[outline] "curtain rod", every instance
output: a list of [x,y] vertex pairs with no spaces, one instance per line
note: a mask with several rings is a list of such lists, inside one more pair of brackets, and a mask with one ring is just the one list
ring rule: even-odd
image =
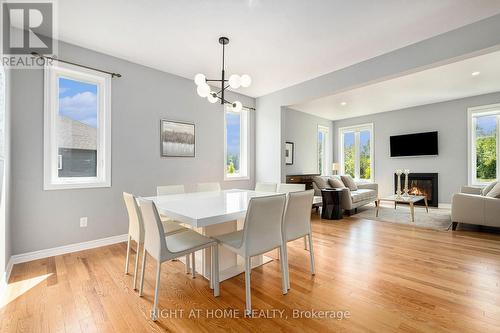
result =
[[53,60],[68,64],[73,65],[92,70],[111,75],[111,77],[118,77],[118,78],[122,77],[122,75],[118,73],[110,72],[87,66],[67,61],[52,57],[42,55],[36,52],[35,52],[30,53],[34,56],[40,57],[41,58]]

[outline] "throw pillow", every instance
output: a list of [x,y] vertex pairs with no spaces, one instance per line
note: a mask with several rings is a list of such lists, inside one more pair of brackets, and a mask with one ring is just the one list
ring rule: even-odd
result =
[[482,195],[485,196],[489,193],[498,182],[494,182],[492,183],[491,183],[482,190]]
[[500,199],[500,182],[497,182],[495,186],[486,194],[486,197],[488,197]]
[[358,189],[354,181],[351,176],[347,175],[343,175],[342,174],[341,179],[345,186],[351,190],[351,191],[355,191],[358,190]]
[[331,187],[334,188],[338,189],[345,188],[345,187],[344,183],[340,180],[336,178],[329,178],[329,180],[328,181]]
[[314,176],[313,179],[314,182],[319,189],[330,188],[330,186],[328,182],[328,177],[320,176]]

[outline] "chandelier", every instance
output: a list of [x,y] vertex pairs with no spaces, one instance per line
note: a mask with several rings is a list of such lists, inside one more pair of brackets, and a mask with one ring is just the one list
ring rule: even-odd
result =
[[[207,79],[205,75],[200,73],[195,75],[194,80],[197,86],[197,92],[200,97],[204,98],[206,97],[210,103],[216,103],[220,101],[221,105],[226,105],[227,109],[234,112],[239,112],[243,109],[251,110],[255,110],[255,108],[245,106],[239,101],[228,102],[225,98],[225,91],[230,87],[233,89],[237,89],[240,87],[248,87],[251,83],[251,77],[246,74],[241,75],[233,74],[226,80],[225,67],[225,47],[229,42],[229,38],[225,37],[220,37],[219,42],[222,46],[222,64],[221,79]],[[208,83],[211,82],[216,82],[220,83],[220,90],[216,92],[212,90]]]

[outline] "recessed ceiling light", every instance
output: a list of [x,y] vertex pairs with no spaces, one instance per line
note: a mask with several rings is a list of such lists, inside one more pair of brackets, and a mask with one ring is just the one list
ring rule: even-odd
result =
[[341,102],[340,105],[342,106],[346,106],[347,104],[347,102]]
[[471,73],[472,76],[476,76],[480,75],[480,72],[479,71],[475,71]]

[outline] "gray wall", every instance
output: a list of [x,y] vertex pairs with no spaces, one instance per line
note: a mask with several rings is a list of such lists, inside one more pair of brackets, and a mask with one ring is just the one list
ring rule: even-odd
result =
[[[334,141],[338,142],[338,129],[341,127],[367,123],[374,123],[375,182],[379,183],[381,195],[387,195],[394,192],[394,170],[407,168],[414,172],[439,172],[439,203],[451,203],[452,194],[460,190],[460,186],[467,185],[467,108],[476,106],[500,103],[500,92],[445,102],[420,106],[399,110],[343,120],[334,122]],[[434,157],[390,158],[389,137],[393,135],[421,132],[438,130],[439,150],[439,155]],[[335,160],[339,161],[339,152],[337,142],[334,147]]]
[[[253,188],[255,166],[250,164],[250,180],[223,182],[224,145],[223,112],[221,105],[208,103],[206,99],[198,97],[193,81],[71,45],[61,43],[59,47],[59,58],[121,73],[124,77],[112,80],[112,188],[43,191],[43,70],[16,70],[12,76],[12,203],[11,207],[12,227],[12,253],[16,254],[123,234],[128,231],[128,222],[122,199],[122,192],[126,191],[139,195],[154,195],[156,185],[187,184],[191,191],[195,182],[220,181],[224,188]],[[161,158],[159,150],[159,121],[163,118],[196,123],[196,158]],[[250,161],[255,161],[255,115],[251,113],[251,138]],[[238,95],[242,103],[251,106],[255,104],[255,99]],[[88,228],[80,228],[78,219],[83,216],[88,216]],[[231,94],[229,100],[237,97]]]
[[[330,137],[329,144],[330,146],[326,148],[332,151],[331,141],[333,130],[332,121],[288,108],[283,110],[284,116],[284,131],[285,141],[294,142],[294,165],[285,165],[286,175],[299,174],[309,174],[318,173],[317,156],[317,132],[318,124],[329,128],[329,133]],[[330,152],[327,165],[331,166],[332,156]],[[328,170],[331,173],[330,167]]]

